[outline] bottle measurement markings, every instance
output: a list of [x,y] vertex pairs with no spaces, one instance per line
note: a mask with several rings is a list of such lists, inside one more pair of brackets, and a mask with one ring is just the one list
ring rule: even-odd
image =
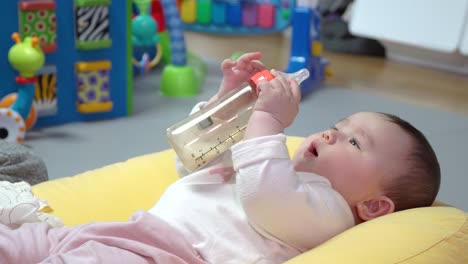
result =
[[[206,162],[204,158],[206,156],[211,152],[214,151],[219,151],[218,148],[220,146],[224,144],[229,140],[232,140],[234,144],[235,142],[234,136],[235,136],[243,132],[246,128],[246,127],[241,128],[237,127],[237,131],[229,135],[225,139],[221,140],[218,139],[218,144],[209,148],[207,151],[203,151],[203,149],[198,150],[202,153],[198,156],[197,156],[192,153],[192,157],[195,157],[195,161],[200,163],[205,164]],[[198,164],[199,168],[201,165],[202,164]]]

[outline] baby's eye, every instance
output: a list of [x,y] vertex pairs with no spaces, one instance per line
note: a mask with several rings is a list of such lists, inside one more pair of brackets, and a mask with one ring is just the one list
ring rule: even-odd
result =
[[333,126],[330,126],[330,129],[338,131],[337,127],[335,125],[331,125]]
[[355,138],[351,138],[349,141],[349,143],[359,149],[360,149],[359,143],[358,142]]

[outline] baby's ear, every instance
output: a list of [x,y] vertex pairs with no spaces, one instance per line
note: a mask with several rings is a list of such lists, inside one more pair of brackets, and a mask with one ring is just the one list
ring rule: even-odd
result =
[[395,208],[393,201],[388,197],[384,195],[376,197],[371,199],[363,201],[357,203],[356,208],[357,214],[359,218],[363,221],[367,221],[384,215],[389,214],[394,212]]

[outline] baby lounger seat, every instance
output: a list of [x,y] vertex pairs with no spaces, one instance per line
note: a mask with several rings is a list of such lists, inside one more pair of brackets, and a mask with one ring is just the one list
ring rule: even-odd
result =
[[[468,214],[459,209],[438,203],[431,207],[412,209],[391,214],[356,226],[331,239],[323,244],[287,262],[289,264],[319,263],[324,264],[351,263],[428,263],[468,263]],[[33,186],[33,191],[35,195],[48,201],[52,208],[51,213],[60,218],[69,226],[95,221],[126,221],[132,213],[140,209],[147,210],[152,207],[167,187],[178,179],[174,163],[175,153],[171,149],[133,158],[127,161],[114,164],[73,176],[50,181]],[[303,138],[288,137],[288,146],[291,155]]]

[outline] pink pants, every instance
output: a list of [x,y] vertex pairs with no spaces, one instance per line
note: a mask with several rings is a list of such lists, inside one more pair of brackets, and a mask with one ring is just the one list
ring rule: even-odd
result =
[[45,223],[37,223],[25,224],[14,230],[0,224],[0,263],[127,263],[149,263],[180,264],[184,263],[195,264],[201,264],[205,263],[199,256],[195,249],[190,245],[180,233],[164,221],[146,212],[141,211],[134,214],[128,222],[97,222],[73,227],[53,228]]

